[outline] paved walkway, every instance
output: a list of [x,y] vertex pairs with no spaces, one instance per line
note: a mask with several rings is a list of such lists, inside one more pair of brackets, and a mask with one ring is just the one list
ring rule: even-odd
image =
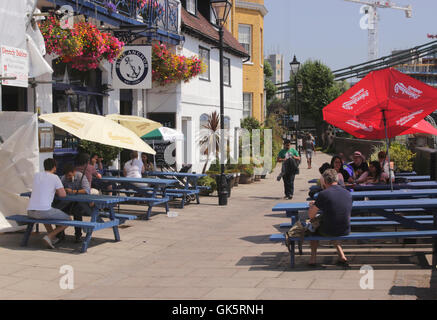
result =
[[[308,247],[304,245],[304,257],[297,256],[297,269],[290,269],[288,252],[283,244],[271,243],[268,239],[270,234],[278,232],[279,223],[288,221],[284,214],[271,213],[271,208],[283,199],[283,185],[272,176],[267,179],[248,185],[240,185],[232,190],[232,196],[227,207],[219,207],[217,197],[202,197],[200,205],[190,204],[184,210],[173,208],[179,215],[173,219],[166,216],[163,208],[156,208],[150,221],[129,221],[120,232],[122,241],[114,244],[112,230],[108,229],[95,232],[87,254],[78,254],[77,249],[81,246],[72,242],[70,237],[55,250],[44,249],[41,240],[43,234],[32,235],[28,248],[19,247],[22,233],[0,235],[0,299],[419,299],[437,298],[437,277],[432,275],[429,267],[431,248],[430,244],[412,244],[406,245],[380,242],[360,245],[345,243],[345,251],[351,262],[352,270],[344,270],[334,265],[336,258],[334,250],[326,244],[320,252],[320,260],[324,265],[324,270],[311,270],[305,267],[308,257]],[[309,180],[319,176],[317,168],[323,163],[330,160],[330,156],[317,153],[314,168],[309,171],[303,163],[300,174],[296,179],[296,193],[293,201],[306,201]],[[374,290],[364,290],[360,289],[360,267],[367,264],[374,267]],[[74,271],[74,290],[62,290],[59,285],[62,275],[59,268],[64,265],[72,266]],[[73,229],[69,228],[67,234],[72,235]]]

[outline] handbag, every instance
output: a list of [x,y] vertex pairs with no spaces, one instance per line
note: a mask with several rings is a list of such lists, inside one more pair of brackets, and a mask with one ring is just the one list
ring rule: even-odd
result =
[[290,238],[300,238],[302,242],[303,241],[305,233],[307,229],[304,227],[300,221],[297,221],[285,234],[285,244],[290,252],[292,252],[292,248]]

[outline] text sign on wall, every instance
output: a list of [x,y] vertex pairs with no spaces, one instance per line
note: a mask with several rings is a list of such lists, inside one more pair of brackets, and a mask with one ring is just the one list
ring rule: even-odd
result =
[[0,65],[1,69],[0,74],[1,77],[16,77],[16,80],[2,80],[1,83],[3,85],[21,87],[27,88],[28,86],[29,60],[29,56],[27,50],[12,47],[4,46],[0,46]]
[[117,58],[113,64],[113,88],[118,89],[148,89],[152,88],[152,70],[151,59],[152,55],[151,46],[125,46],[121,55]]

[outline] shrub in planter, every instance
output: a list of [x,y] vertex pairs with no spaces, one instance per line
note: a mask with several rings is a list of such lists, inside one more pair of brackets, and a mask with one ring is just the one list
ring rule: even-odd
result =
[[246,184],[251,183],[253,178],[254,172],[253,166],[249,164],[243,164],[239,166],[240,174],[240,179],[239,183],[244,184]]
[[209,176],[207,176],[200,178],[198,181],[198,186],[206,186],[210,188],[211,189],[203,189],[199,192],[204,195],[208,195],[212,193],[217,190],[217,184],[215,179]]
[[[396,142],[395,142],[390,145],[390,157],[392,162],[394,162],[396,172],[406,171],[407,172],[412,171],[413,167],[413,162],[416,155],[406,147],[406,146]],[[381,146],[377,147],[373,147],[373,152],[370,158],[372,162],[373,161],[378,161],[378,153],[381,151],[386,151],[386,145],[385,143]]]

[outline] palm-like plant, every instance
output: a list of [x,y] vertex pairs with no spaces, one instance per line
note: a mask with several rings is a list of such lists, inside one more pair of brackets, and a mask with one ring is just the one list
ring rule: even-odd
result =
[[216,158],[217,160],[220,148],[220,118],[217,112],[214,111],[212,114],[208,115],[208,120],[206,124],[202,126],[201,136],[200,141],[201,150],[207,157],[205,164],[201,173],[205,173],[209,160],[210,155],[210,151],[215,147]]

